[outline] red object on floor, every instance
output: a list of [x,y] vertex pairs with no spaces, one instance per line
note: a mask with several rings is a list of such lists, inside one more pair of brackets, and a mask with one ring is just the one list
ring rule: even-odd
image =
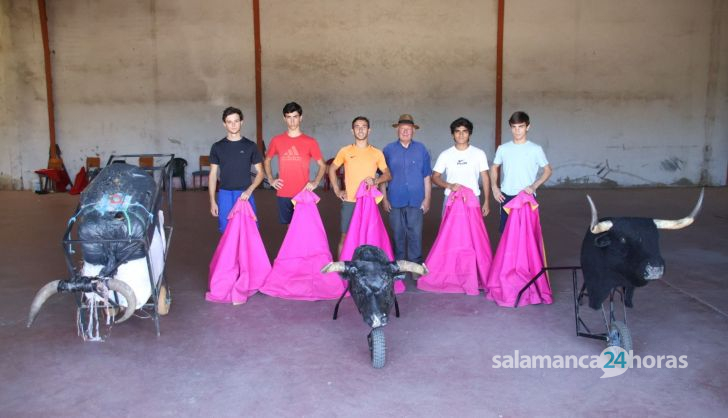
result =
[[81,193],[86,187],[89,184],[85,167],[81,167],[81,168],[75,177],[74,183],[72,188],[70,189],[69,194],[73,195],[77,195]]
[[[52,191],[59,192],[65,192],[67,187],[70,183],[70,179],[65,170],[59,169],[41,169],[34,172],[38,174],[41,184],[42,190],[46,192]],[[53,190],[49,190],[52,186]]]

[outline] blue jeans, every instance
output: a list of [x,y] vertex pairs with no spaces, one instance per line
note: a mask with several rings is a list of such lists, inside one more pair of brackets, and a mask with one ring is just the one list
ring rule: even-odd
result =
[[[223,233],[227,225],[228,221],[227,217],[232,208],[243,192],[243,190],[230,190],[220,189],[217,193],[218,214],[219,232]],[[256,207],[253,195],[251,195],[248,200],[250,203],[254,212],[257,213]]]
[[413,207],[405,207],[403,208],[392,208],[389,214],[389,220],[393,235],[395,260],[407,260],[418,263],[422,263],[423,259],[422,254],[422,236],[423,214],[422,209]]

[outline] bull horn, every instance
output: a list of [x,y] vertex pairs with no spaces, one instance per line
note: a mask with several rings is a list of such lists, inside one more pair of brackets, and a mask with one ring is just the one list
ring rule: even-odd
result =
[[331,262],[326,265],[321,269],[321,273],[340,272],[345,272],[346,268],[345,263],[341,261],[336,261],[338,262]]
[[701,208],[704,196],[704,187],[701,191],[698,201],[695,207],[691,213],[687,217],[680,219],[675,220],[671,220],[653,219],[655,224],[658,229],[673,229],[671,230],[681,229],[690,225],[694,222],[694,219],[700,210]]
[[61,280],[55,280],[50,282],[45,285],[38,291],[31,304],[31,305],[27,327],[31,326],[39,312],[42,306],[46,301],[49,298],[58,292],[58,285]]
[[424,263],[420,264],[408,261],[403,260],[399,260],[396,262],[401,272],[408,272],[415,273],[420,275],[424,275],[428,273],[428,270]]
[[115,321],[116,323],[120,323],[125,321],[131,317],[136,309],[136,297],[134,292],[130,286],[124,282],[116,279],[111,279],[107,281],[107,285],[108,289],[120,293],[126,299],[127,305],[124,314],[120,320]]
[[607,231],[612,228],[613,224],[611,221],[607,221],[597,222],[598,218],[596,208],[590,196],[588,194],[587,197],[591,210],[591,222],[590,229],[592,234],[598,234]]

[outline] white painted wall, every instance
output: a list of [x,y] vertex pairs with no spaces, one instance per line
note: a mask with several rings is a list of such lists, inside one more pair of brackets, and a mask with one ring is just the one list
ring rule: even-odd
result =
[[[548,185],[598,184],[617,185],[726,184],[728,160],[728,7],[723,0],[599,1],[595,0],[510,0],[506,2],[504,85],[504,120],[513,110],[525,109],[532,117],[531,139],[543,145],[556,171]],[[360,113],[372,119],[372,142],[380,147],[395,139],[391,124],[400,113],[412,113],[421,128],[415,136],[429,147],[433,157],[450,145],[449,122],[461,115],[475,122],[474,144],[493,156],[496,23],[496,0],[424,1],[414,2],[385,1],[269,0],[261,2],[264,138],[283,132],[281,108],[292,99],[304,106],[304,131],[318,138],[326,158],[351,140],[350,121]],[[86,1],[48,2],[58,142],[69,171],[73,176],[89,155],[134,152],[171,152],[189,160],[191,173],[200,154],[207,154],[211,143],[223,135],[220,111],[228,105],[240,106],[246,115],[245,136],[255,138],[255,100],[252,12],[251,1],[211,0],[203,3],[168,0]],[[29,187],[33,170],[46,165],[48,137],[42,46],[36,2],[0,1],[0,188]],[[508,126],[503,119],[503,141],[509,140]]]
[[473,143],[493,155],[496,25],[496,1],[459,1],[456,8],[450,1],[407,2],[376,0],[370,2],[311,0],[295,4],[281,0],[263,2],[261,17],[262,26],[264,113],[265,137],[269,138],[285,130],[281,110],[286,102],[294,100],[304,107],[304,131],[319,139],[323,154],[328,158],[333,157],[339,148],[352,142],[351,121],[358,115],[368,116],[372,125],[371,142],[379,148],[396,139],[396,132],[391,126],[402,113],[411,113],[420,128],[414,139],[425,142],[434,158],[452,143],[448,125],[459,116],[469,117],[476,125]]
[[48,161],[49,138],[42,36],[40,30],[38,12],[35,2],[26,2],[7,0],[0,0],[0,189],[20,189],[24,183],[27,188],[35,176],[33,170],[45,167]]
[[513,0],[507,2],[506,16],[504,110],[528,109],[533,119],[530,139],[543,144],[555,170],[550,184],[600,183],[625,185],[709,183],[725,184],[728,153],[728,132],[725,126],[728,72],[726,53],[728,49],[728,7],[720,0],[613,1],[561,0],[545,2]]
[[222,110],[229,105],[239,106],[245,114],[244,134],[254,138],[255,98],[252,16],[250,2],[232,1],[195,2],[130,0],[91,2],[48,2],[51,40],[55,53],[53,62],[58,136],[68,169],[74,173],[84,164],[86,156],[100,154],[105,161],[113,153],[172,153],[188,160],[188,174],[197,169],[199,155],[208,154],[212,142],[224,136],[221,118]]

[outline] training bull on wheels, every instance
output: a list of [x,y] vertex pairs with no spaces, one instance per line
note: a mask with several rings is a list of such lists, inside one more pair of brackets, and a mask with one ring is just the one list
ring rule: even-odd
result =
[[[99,341],[104,339],[99,331],[99,312],[106,316],[106,325],[127,321],[137,309],[145,309],[148,317],[153,319],[159,336],[159,316],[167,314],[171,300],[164,273],[165,261],[172,232],[171,219],[172,190],[171,183],[173,154],[137,154],[111,157],[108,164],[82,193],[77,209],[68,221],[63,240],[66,262],[71,278],[50,281],[39,290],[31,304],[27,327],[31,326],[46,301],[57,293],[73,293],[78,306],[77,321],[79,334],[86,340]],[[118,158],[149,158],[160,163],[144,168],[131,165]]]
[[[409,272],[418,275],[423,275],[427,273],[427,269],[424,265],[402,260],[394,262],[390,261],[384,251],[377,247],[369,245],[363,245],[356,248],[351,261],[344,261],[332,262],[321,268],[323,273],[337,272],[344,279],[348,282],[347,289],[342,297],[349,291],[354,302],[363,319],[372,329],[368,337],[370,351],[373,367],[380,368],[385,364],[386,347],[383,330],[387,323],[392,306],[395,307],[396,316],[400,316],[394,289],[394,281],[405,279],[405,273]],[[341,298],[335,308],[334,319],[336,319],[339,305]]]
[[579,316],[579,306],[584,297],[588,297],[588,305],[593,309],[603,309],[603,302],[609,298],[609,312],[604,314],[608,332],[604,337],[610,345],[619,345],[627,351],[632,349],[632,338],[626,323],[626,309],[622,321],[615,319],[614,304],[615,292],[619,294],[625,306],[632,308],[635,289],[661,278],[665,271],[665,262],[661,254],[659,244],[659,229],[676,230],[684,228],[693,223],[702,206],[704,191],[702,189],[697,203],[689,215],[680,219],[670,220],[640,217],[612,217],[598,218],[596,207],[590,196],[587,197],[591,210],[591,222],[582,243],[580,260],[583,274],[583,284],[575,301],[577,324],[577,334],[581,336],[603,336],[589,333],[580,334],[580,325],[584,325]]

